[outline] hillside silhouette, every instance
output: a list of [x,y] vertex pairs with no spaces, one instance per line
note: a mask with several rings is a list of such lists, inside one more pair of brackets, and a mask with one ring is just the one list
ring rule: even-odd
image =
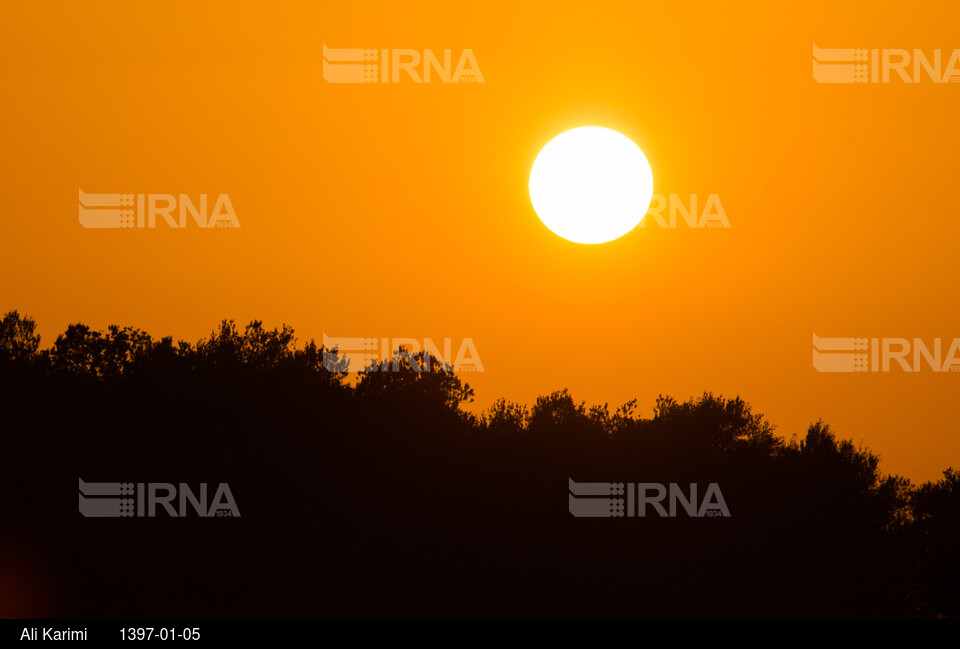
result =
[[[346,359],[311,342],[299,346],[291,328],[267,329],[257,320],[241,329],[227,320],[197,344],[152,337],[136,328],[112,326],[101,332],[76,323],[42,349],[34,321],[11,311],[0,322],[1,475],[0,616],[119,617],[395,617],[413,616],[660,617],[956,617],[960,612],[960,472],[948,469],[941,480],[920,485],[881,472],[878,457],[818,423],[787,441],[743,400],[706,394],[684,402],[660,396],[649,419],[636,415],[636,402],[588,407],[564,390],[540,397],[530,407],[501,399],[480,415],[465,410],[474,393],[450,368],[433,361],[428,371],[416,371],[426,357],[398,350],[393,360],[350,381]],[[83,518],[73,496],[78,481],[229,483],[241,515],[237,518]],[[568,480],[587,482],[718,483],[731,517],[574,518],[568,511]]]

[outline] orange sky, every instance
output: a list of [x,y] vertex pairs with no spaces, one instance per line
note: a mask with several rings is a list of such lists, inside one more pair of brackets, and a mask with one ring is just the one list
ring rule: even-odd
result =
[[[103,2],[33,2],[0,6],[0,181],[4,190],[0,208],[0,311],[15,309],[38,319],[45,347],[72,321],[102,327],[115,322],[195,342],[224,317],[294,325],[300,337],[355,336],[473,339],[486,372],[467,376],[482,408],[501,395],[523,403],[563,386],[588,403],[637,399],[646,415],[659,393],[685,398],[706,390],[745,397],[789,438],[818,418],[882,455],[884,469],[921,481],[960,463],[960,373],[819,374],[811,365],[811,335],[960,338],[960,306],[953,283],[957,275],[956,151],[960,150],[960,84],[824,85],[811,76],[811,47],[960,49],[960,5],[944,2],[924,7],[891,3],[732,7],[729,3],[368,3]],[[731,229],[637,229],[613,243],[585,247],[559,238],[543,227],[530,206],[526,180],[540,147],[566,129],[585,125],[607,126],[634,139],[652,164],[656,194],[720,196]],[[77,223],[77,191],[230,195],[240,230],[88,230]],[[391,48],[473,50],[486,83],[333,85],[322,80],[322,44],[337,48]]]

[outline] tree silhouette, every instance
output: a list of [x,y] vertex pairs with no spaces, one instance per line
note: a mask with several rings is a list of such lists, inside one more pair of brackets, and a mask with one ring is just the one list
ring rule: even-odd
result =
[[[49,349],[41,349],[35,321],[11,311],[0,322],[0,410],[3,414],[1,566],[31,559],[45,578],[28,587],[0,583],[0,602],[11,601],[2,589],[15,587],[19,603],[35,616],[590,616],[953,617],[959,615],[960,474],[949,468],[942,479],[915,487],[901,477],[882,474],[878,457],[815,421],[803,435],[786,441],[746,401],[710,393],[683,402],[661,395],[647,418],[637,414],[637,402],[588,406],[563,389],[541,397],[530,407],[500,399],[482,413],[469,412],[474,391],[448,366],[427,354],[399,348],[392,357],[363,368],[350,367],[347,356],[309,341],[300,346],[290,326],[268,329],[258,320],[241,328],[228,319],[195,344],[114,325],[101,332],[72,323]],[[230,483],[243,516],[234,520],[87,520],[73,508],[72,492],[78,476],[89,481]],[[720,486],[731,517],[584,519],[569,515],[564,492],[570,480]]]
[[17,311],[11,311],[6,314],[0,323],[0,361],[15,362],[25,362],[35,357],[38,351],[40,342],[40,336],[35,334],[36,324],[31,318],[21,318]]

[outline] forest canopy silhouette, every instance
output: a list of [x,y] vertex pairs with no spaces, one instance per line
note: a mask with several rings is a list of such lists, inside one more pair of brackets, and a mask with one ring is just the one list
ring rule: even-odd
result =
[[[411,616],[687,617],[691,616],[956,617],[960,612],[960,472],[947,468],[941,480],[918,485],[881,471],[879,457],[818,422],[787,440],[743,399],[706,394],[683,402],[661,395],[650,418],[638,416],[636,400],[615,408],[578,402],[566,389],[542,396],[529,406],[501,399],[481,414],[466,410],[474,392],[448,365],[404,350],[353,377],[346,358],[311,341],[299,346],[293,329],[225,321],[196,344],[116,325],[102,332],[75,323],[43,349],[33,320],[12,311],[0,322],[0,396],[2,411],[3,538],[0,566],[23,558],[41,574],[29,588],[15,578],[0,588],[0,613],[80,617]],[[78,477],[91,481],[229,483],[243,516],[233,519],[84,519],[72,499]],[[731,517],[581,519],[567,511],[567,483],[579,481],[719,484]]]

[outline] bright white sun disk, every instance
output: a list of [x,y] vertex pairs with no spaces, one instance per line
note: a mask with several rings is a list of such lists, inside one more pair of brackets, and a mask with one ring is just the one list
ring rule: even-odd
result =
[[546,144],[537,157],[530,172],[529,191],[534,210],[541,220],[551,231],[573,242],[589,244],[601,243],[617,239],[631,230],[641,221],[649,206],[653,190],[652,170],[640,148],[627,137],[615,131],[599,127],[581,127],[564,132]]

